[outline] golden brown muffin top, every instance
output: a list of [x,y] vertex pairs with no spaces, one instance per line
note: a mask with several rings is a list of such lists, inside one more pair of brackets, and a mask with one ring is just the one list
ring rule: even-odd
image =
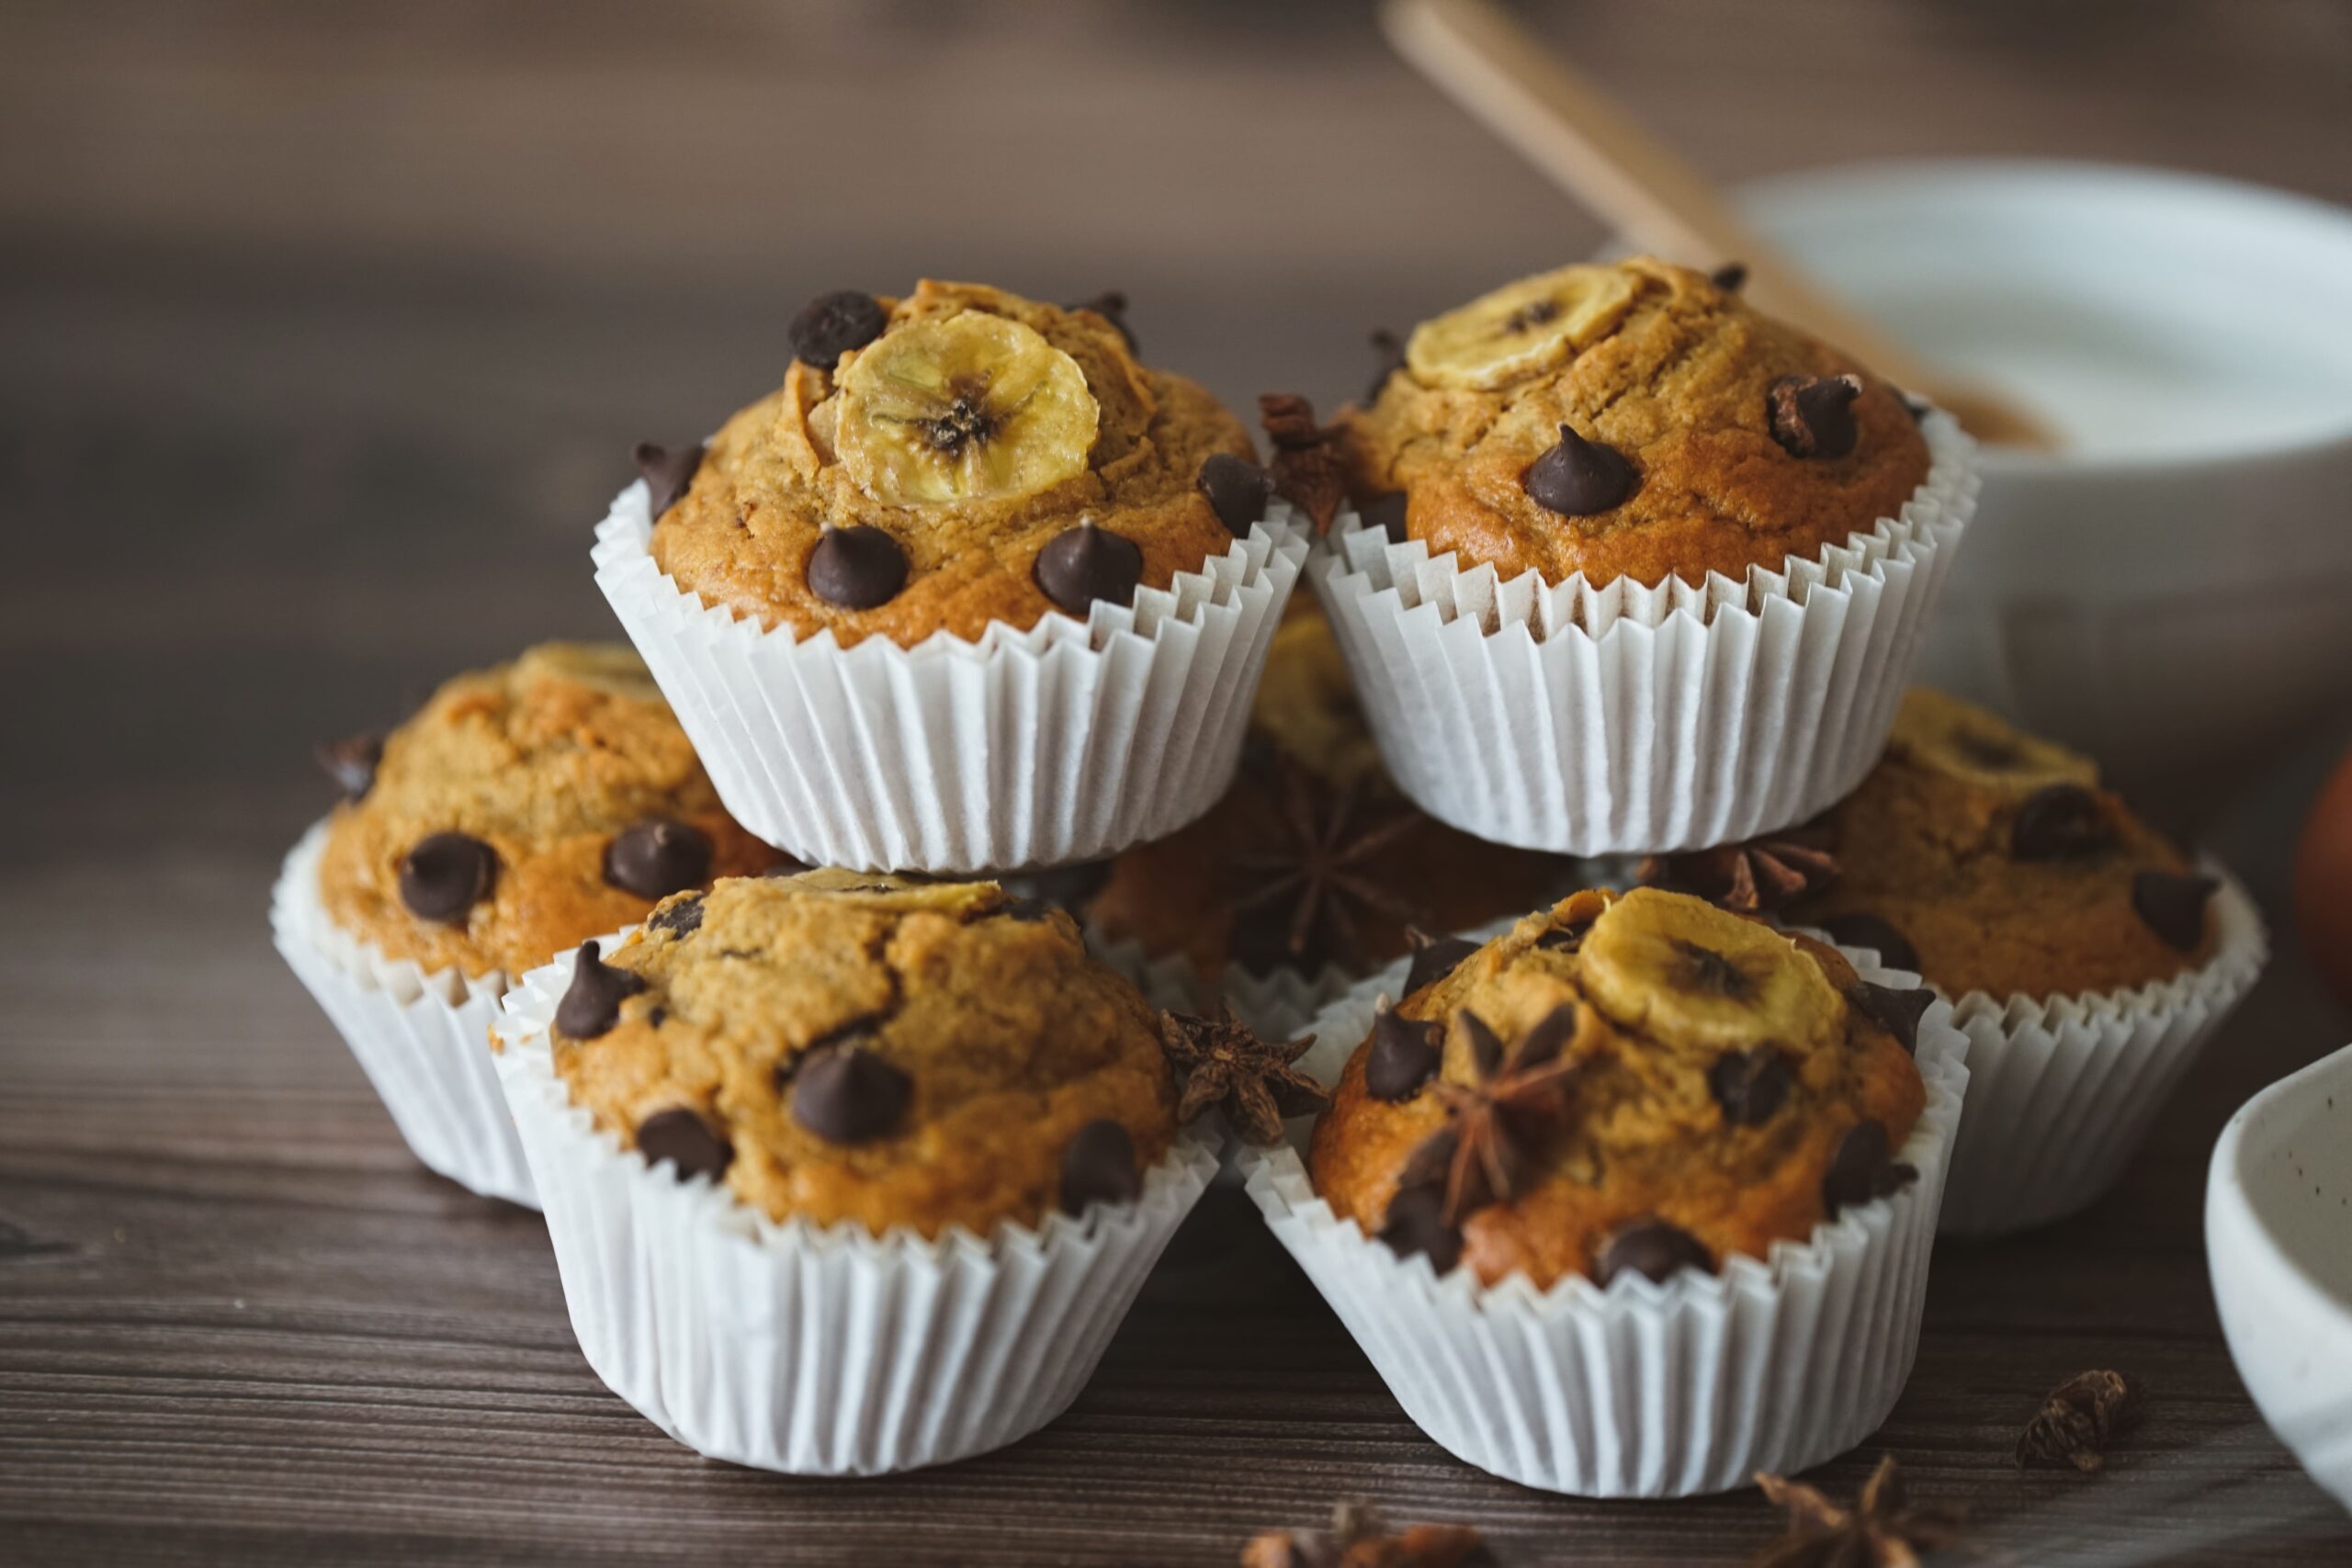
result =
[[1875,946],[1891,964],[1915,970],[1953,998],[1979,989],[1996,998],[2094,994],[2167,980],[2211,959],[2220,940],[2210,897],[2217,885],[2105,788],[2091,760],[2016,730],[1991,714],[1933,689],[1907,692],[1883,758],[1857,791],[1826,814],[1817,840],[1834,859],[1834,874],[1785,907],[1787,920],[1826,928],[1843,943]]
[[1928,994],[1868,987],[1833,949],[1683,896],[1643,888],[1625,895],[1583,892],[1528,918],[1386,1012],[1351,1058],[1311,1146],[1315,1188],[1334,1208],[1404,1254],[1427,1251],[1442,1274],[1459,1258],[1488,1284],[1522,1270],[1539,1289],[1578,1272],[1603,1283],[1628,1268],[1662,1280],[1684,1266],[1713,1269],[1733,1254],[1764,1258],[1775,1240],[1800,1240],[1842,1207],[1892,1192],[1915,1174],[1894,1160],[1925,1106],[1925,1087],[1911,1055]]
[[321,863],[320,888],[329,917],[345,931],[431,972],[453,966],[468,976],[518,975],[585,939],[642,919],[659,897],[722,875],[758,872],[781,859],[731,821],[646,669],[631,649],[616,645],[548,643],[528,649],[513,662],[452,678],[412,717],[385,737],[369,773],[376,742],[347,743],[345,784],[358,794],[334,807]]
[[1351,489],[1361,503],[1402,491],[1408,535],[1425,541],[1432,557],[1455,550],[1464,565],[1492,564],[1506,581],[1530,570],[1555,583],[1581,571],[1594,587],[1624,576],[1652,585],[1673,574],[1698,584],[1713,570],[1741,580],[1752,565],[1775,570],[1895,515],[1929,472],[1929,450],[1904,398],[1838,352],[1754,310],[1702,274],[1639,256],[1619,264],[1572,265],[1511,284],[1417,328],[1369,407],[1346,411],[1340,421]]
[[[780,390],[732,416],[710,444],[682,498],[660,513],[650,547],[656,562],[684,589],[763,623],[809,637],[830,629],[843,647],[876,634],[910,647],[939,630],[974,639],[993,621],[1025,629],[1056,608],[1083,619],[1095,598],[1128,604],[1137,582],[1159,589],[1230,547],[1232,531],[1200,485],[1204,464],[1219,453],[1246,466],[1254,454],[1245,427],[1194,382],[1140,366],[1117,321],[1095,309],[1046,305],[990,288],[925,280],[902,300],[846,294],[821,298],[796,326],[797,356]],[[1256,512],[1228,503],[1244,532]]]
[[667,900],[620,950],[578,966],[551,1034],[556,1069],[599,1123],[655,1163],[719,1179],[739,1200],[775,1220],[855,1221],[878,1234],[902,1224],[930,1236],[956,1224],[984,1235],[1001,1219],[1034,1224],[1049,1210],[1131,1198],[1174,1137],[1174,1094],[1156,1015],[1129,983],[1089,957],[1069,917],[1013,899],[992,883],[932,884],[834,871],[730,881]]

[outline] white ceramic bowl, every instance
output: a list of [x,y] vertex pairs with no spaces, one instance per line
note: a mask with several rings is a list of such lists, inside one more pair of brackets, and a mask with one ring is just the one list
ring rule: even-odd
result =
[[1951,570],[1921,675],[2098,756],[2115,783],[2162,815],[2185,821],[2214,809],[2262,761],[2352,697],[2352,212],[2303,198],[2198,175],[2066,163],[1910,162],[1848,166],[1760,181],[1740,193],[1752,219],[1822,278],[1957,376],[2013,395],[2064,437],[2063,451],[1984,450],[1980,514]]
[[2352,1509],[2352,1047],[2345,1048],[2262,1090],[2239,1110],[2221,1134],[2209,1171],[2206,1220],[2209,1265],[2224,1334],[2241,1375],[2271,1427],[2320,1484]]

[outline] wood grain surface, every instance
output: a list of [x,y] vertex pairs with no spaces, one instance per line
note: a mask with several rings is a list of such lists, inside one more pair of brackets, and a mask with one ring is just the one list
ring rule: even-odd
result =
[[[332,1031],[269,949],[265,897],[278,858],[328,797],[307,758],[314,739],[393,718],[445,674],[545,636],[605,631],[584,547],[634,439],[687,435],[777,379],[785,320],[816,289],[971,274],[1057,298],[1125,288],[1147,353],[1238,400],[1283,386],[1336,401],[1370,366],[1363,336],[1594,243],[1597,229],[1390,61],[1357,7],[871,6],[24,4],[0,10],[0,642],[6,671],[0,820],[0,1563],[1228,1563],[1253,1529],[1317,1521],[1339,1497],[1487,1529],[1511,1562],[1738,1562],[1776,1532],[1755,1493],[1665,1505],[1555,1499],[1467,1470],[1421,1438],[1240,1198],[1204,1201],[1071,1413],[1011,1450],[929,1473],[863,1483],[790,1480],[698,1460],[605,1393],[574,1349],[539,1222],[418,1170]],[[2037,1562],[2352,1561],[2352,1529],[2259,1423],[2218,1337],[2199,1232],[2213,1133],[2247,1092],[2346,1038],[2290,943],[2112,1197],[2073,1223],[2002,1244],[1939,1247],[1916,1377],[1883,1432],[1818,1478],[1850,1490],[1881,1450],[1899,1456],[1921,1495],[1966,1502],[1976,1539]],[[1718,177],[1864,156],[2047,153],[2181,164],[2352,199],[2352,15],[2336,4],[1719,3],[1540,6],[1537,24]],[[2009,1445],[2048,1386],[2094,1364],[2145,1379],[2152,1418],[2101,1478],[2016,1471]],[[2335,735],[2252,793],[2218,838],[2277,919],[2291,819]]]

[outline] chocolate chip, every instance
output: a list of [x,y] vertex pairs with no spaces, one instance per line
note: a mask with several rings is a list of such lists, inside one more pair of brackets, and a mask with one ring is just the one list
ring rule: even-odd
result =
[[2101,852],[2110,846],[2114,838],[2097,796],[2082,785],[2062,782],[2039,788],[2019,806],[2013,822],[2010,843],[2011,857],[2020,861],[2040,862],[2083,858]]
[[1887,1196],[1917,1178],[1917,1172],[1911,1166],[1891,1162],[1888,1133],[1883,1123],[1868,1119],[1857,1122],[1843,1137],[1825,1174],[1822,1190],[1825,1210],[1833,1218],[1845,1207]]
[[1456,937],[1433,938],[1417,927],[1408,926],[1405,931],[1413,953],[1402,993],[1408,997],[1447,976],[1464,961],[1478,950],[1476,943]]
[[1130,354],[1137,353],[1138,349],[1136,339],[1125,318],[1129,299],[1123,291],[1108,290],[1089,299],[1073,302],[1065,308],[1071,310],[1087,310],[1102,316],[1111,323],[1119,333]]
[[881,528],[865,525],[825,529],[808,558],[805,577],[811,591],[827,603],[851,610],[871,609],[890,601],[904,585],[909,569],[906,555],[895,537]]
[[1375,370],[1363,400],[1366,407],[1376,401],[1392,376],[1406,366],[1404,343],[1396,334],[1385,329],[1378,329],[1370,333],[1369,341],[1377,357]]
[[640,474],[648,487],[650,515],[657,521],[686,493],[707,450],[702,444],[670,450],[651,443],[639,443],[633,454]]
[[1409,536],[1408,525],[1408,500],[1407,491],[1393,491],[1374,498],[1359,510],[1363,527],[1383,531],[1393,544],[1404,544]]
[[1713,1273],[1714,1261],[1706,1247],[1690,1234],[1664,1221],[1651,1219],[1630,1222],[1608,1236],[1594,1262],[1592,1275],[1595,1284],[1605,1286],[1625,1269],[1634,1270],[1655,1282],[1663,1283],[1681,1269],[1691,1268]]
[[1710,281],[1716,288],[1725,292],[1736,293],[1744,287],[1748,276],[1748,268],[1745,263],[1731,261],[1715,269],[1710,276]]
[[589,940],[579,948],[571,978],[554,1015],[554,1024],[561,1033],[575,1040],[595,1039],[609,1032],[617,1021],[621,1001],[646,989],[646,981],[636,973],[601,963],[598,943]]
[[888,324],[888,315],[878,300],[870,295],[855,290],[840,290],[817,296],[797,312],[786,329],[796,358],[818,369],[831,370],[842,355],[862,347],[882,334]]
[[1822,918],[1818,924],[1838,945],[1875,950],[1883,965],[1917,973],[1921,969],[1918,954],[1908,940],[1892,923],[1876,915],[1858,910]]
[[1536,503],[1562,516],[1587,516],[1607,512],[1627,500],[1635,489],[1636,478],[1632,463],[1614,447],[1587,439],[1565,423],[1559,427],[1560,442],[1534,460],[1521,478],[1522,488]]
[[795,1120],[812,1134],[831,1143],[847,1145],[867,1142],[888,1134],[898,1127],[912,1095],[912,1079],[870,1049],[828,1047],[806,1053],[793,1076],[791,1109]]
[[1033,574],[1039,588],[1058,607],[1082,618],[1095,601],[1103,600],[1124,606],[1131,604],[1142,572],[1142,551],[1133,541],[1085,521],[1052,538],[1037,555]]
[[1122,1122],[1107,1118],[1091,1122],[1079,1130],[1062,1154],[1059,1181],[1059,1203],[1065,1213],[1079,1214],[1092,1203],[1131,1203],[1141,1194],[1143,1184],[1135,1141]]
[[2131,895],[2133,909],[2155,934],[2177,951],[2191,952],[2204,938],[2206,905],[2221,884],[2212,876],[2143,870],[2134,875]]
[[1746,1053],[1722,1055],[1711,1066],[1706,1077],[1710,1090],[1721,1110],[1726,1125],[1754,1127],[1768,1122],[1785,1102],[1793,1083],[1793,1077],[1780,1052],[1768,1044]]
[[719,1178],[731,1163],[734,1152],[729,1142],[692,1108],[674,1108],[651,1114],[639,1124],[636,1134],[637,1148],[650,1166],[673,1165],[676,1179],[687,1180],[699,1177]]
[[488,896],[495,877],[498,858],[489,844],[463,833],[445,832],[428,836],[413,846],[401,863],[398,874],[400,894],[404,906],[420,919],[455,923],[462,921],[472,906]]
[[1462,1234],[1444,1220],[1445,1195],[1442,1183],[1402,1188],[1392,1198],[1378,1238],[1401,1258],[1426,1253],[1439,1276],[1449,1273],[1460,1260]]
[[1109,881],[1112,868],[1106,860],[1029,871],[999,877],[999,886],[1020,900],[1058,908],[1077,917]]
[[695,893],[667,903],[652,913],[647,923],[650,929],[668,933],[674,940],[684,940],[700,929],[704,916],[705,894]]
[[635,823],[610,840],[603,858],[603,876],[609,885],[652,900],[703,884],[709,876],[714,852],[710,837],[693,825],[672,818],[650,818]]
[[1789,455],[1801,458],[1840,458],[1852,452],[1858,434],[1851,406],[1863,389],[1859,376],[1845,375],[1831,377],[1788,377],[1777,381],[1768,392],[1768,418],[1771,436]]
[[1916,1054],[1918,1023],[1936,998],[1933,990],[1926,988],[1899,989],[1860,980],[1848,995],[1850,1003],[1895,1039],[1907,1054]]
[[1219,522],[1230,535],[1240,536],[1263,516],[1271,491],[1271,477],[1263,468],[1231,453],[1214,453],[1203,462],[1195,485],[1207,499]]
[[319,745],[314,751],[317,761],[348,799],[363,798],[371,787],[383,750],[384,738],[372,732]]
[[1365,1063],[1365,1087],[1375,1099],[1393,1103],[1412,1099],[1438,1071],[1442,1058],[1442,1024],[1433,1021],[1408,1020],[1392,1007],[1382,1009],[1375,1016]]

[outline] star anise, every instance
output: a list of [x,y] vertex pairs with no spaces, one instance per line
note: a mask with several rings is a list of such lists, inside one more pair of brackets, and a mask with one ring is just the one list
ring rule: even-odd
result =
[[1637,876],[1643,884],[1694,895],[1730,910],[1746,913],[1779,908],[1803,894],[1825,888],[1837,876],[1838,863],[1829,852],[1789,835],[1762,837],[1745,842],[1643,859]]
[[1375,1510],[1365,1505],[1342,1503],[1336,1509],[1331,1530],[1272,1530],[1251,1539],[1241,1554],[1242,1568],[1467,1568],[1492,1560],[1484,1551],[1480,1532],[1464,1526],[1416,1525],[1391,1536]]
[[2135,1425],[2143,1411],[2140,1387],[2118,1371],[2096,1370],[2076,1374],[2053,1389],[2019,1437],[2015,1455],[2019,1465],[2070,1466],[2086,1473],[2103,1469],[2106,1444]]
[[1578,1021],[1575,1005],[1563,1003],[1507,1048],[1485,1021],[1466,1010],[1460,1014],[1472,1048],[1475,1081],[1467,1086],[1439,1079],[1430,1087],[1449,1111],[1448,1123],[1413,1151],[1398,1181],[1401,1189],[1443,1180],[1445,1224],[1457,1226],[1471,1211],[1514,1198],[1531,1164],[1534,1142],[1561,1109],[1569,1084],[1586,1064],[1561,1058]]
[[1346,495],[1344,470],[1339,450],[1337,428],[1318,425],[1309,400],[1296,394],[1271,393],[1260,397],[1261,422],[1273,449],[1271,470],[1276,492],[1308,514],[1318,536],[1326,534]]
[[1768,1499],[1789,1509],[1788,1533],[1751,1560],[1751,1568],[1918,1568],[1924,1554],[1950,1546],[1960,1539],[1959,1513],[1944,1506],[1907,1504],[1892,1456],[1883,1457],[1850,1508],[1833,1503],[1815,1486],[1761,1472],[1756,1479]]
[[1233,1131],[1249,1142],[1264,1147],[1282,1139],[1283,1119],[1319,1111],[1329,1103],[1327,1089],[1292,1065],[1315,1043],[1311,1033],[1280,1044],[1261,1039],[1235,1015],[1229,1003],[1221,1003],[1216,1019],[1168,1012],[1161,1032],[1164,1052],[1185,1077],[1177,1118],[1188,1122],[1213,1107],[1221,1109]]
[[1376,858],[1417,829],[1426,819],[1409,807],[1359,826],[1360,782],[1330,789],[1286,752],[1275,757],[1277,840],[1271,847],[1236,855],[1231,863],[1249,886],[1232,903],[1236,916],[1288,912],[1279,932],[1279,951],[1259,956],[1282,958],[1294,967],[1306,968],[1325,960],[1361,969],[1369,960],[1360,927],[1369,916],[1408,924],[1420,913],[1414,903],[1374,876]]

